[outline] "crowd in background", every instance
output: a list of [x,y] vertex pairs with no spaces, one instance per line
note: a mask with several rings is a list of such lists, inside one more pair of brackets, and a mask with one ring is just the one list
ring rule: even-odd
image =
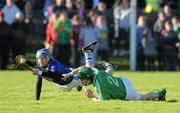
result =
[[[13,59],[16,55],[21,54],[25,55],[28,48],[32,47],[31,43],[34,41],[38,44],[43,44],[44,47],[48,48],[54,56],[56,58],[66,66],[73,66],[77,67],[81,65],[81,48],[88,43],[98,40],[98,44],[94,52],[94,57],[98,56],[101,60],[108,61],[110,56],[116,57],[119,56],[125,56],[129,55],[130,27],[130,0],[4,0],[0,5],[1,8],[0,15],[0,69],[6,69],[11,56]],[[180,22],[180,2],[172,0],[145,0],[137,3],[137,14],[136,37],[137,63],[137,69],[142,71],[147,70],[164,70],[173,71],[180,67]]]

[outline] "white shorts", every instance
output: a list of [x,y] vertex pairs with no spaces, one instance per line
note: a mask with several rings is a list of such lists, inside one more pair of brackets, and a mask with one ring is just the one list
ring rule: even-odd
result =
[[74,76],[73,80],[69,83],[65,85],[59,85],[58,83],[58,86],[62,91],[69,92],[72,88],[80,86],[83,86],[82,81],[76,76]]
[[123,82],[126,88],[126,98],[124,99],[129,100],[140,100],[140,95],[134,88],[132,84],[129,79],[125,77],[121,77],[121,79]]

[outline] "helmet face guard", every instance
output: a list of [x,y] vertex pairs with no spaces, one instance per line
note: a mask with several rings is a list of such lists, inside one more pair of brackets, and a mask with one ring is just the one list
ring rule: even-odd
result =
[[48,49],[44,48],[41,49],[36,52],[36,60],[37,64],[41,67],[47,67],[49,61],[50,55],[50,53]]

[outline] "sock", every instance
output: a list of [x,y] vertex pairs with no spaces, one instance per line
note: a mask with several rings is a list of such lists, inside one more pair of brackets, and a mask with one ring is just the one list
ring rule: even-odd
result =
[[85,55],[85,60],[86,66],[94,65],[94,60],[93,53],[89,50],[88,50],[84,53]]

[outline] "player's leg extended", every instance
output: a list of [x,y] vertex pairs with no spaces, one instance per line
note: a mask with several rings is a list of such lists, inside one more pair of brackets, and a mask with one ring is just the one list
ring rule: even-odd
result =
[[93,42],[83,47],[82,50],[84,52],[85,58],[85,65],[89,67],[94,67],[95,62],[96,58],[96,52],[95,50],[94,52],[95,46],[97,43],[97,41],[96,41],[94,42]]
[[126,88],[126,94],[127,92],[126,99],[129,100],[156,100],[156,99],[164,101],[165,99],[166,94],[166,90],[164,89],[163,89],[158,92],[150,92],[146,94],[144,94],[144,95],[137,92],[130,81],[130,80],[125,77],[121,77],[122,80]]
[[156,92],[150,92],[146,94],[141,95],[140,101],[141,100],[154,100],[159,99],[157,100],[165,101],[166,91],[165,89],[160,90],[162,91]]

